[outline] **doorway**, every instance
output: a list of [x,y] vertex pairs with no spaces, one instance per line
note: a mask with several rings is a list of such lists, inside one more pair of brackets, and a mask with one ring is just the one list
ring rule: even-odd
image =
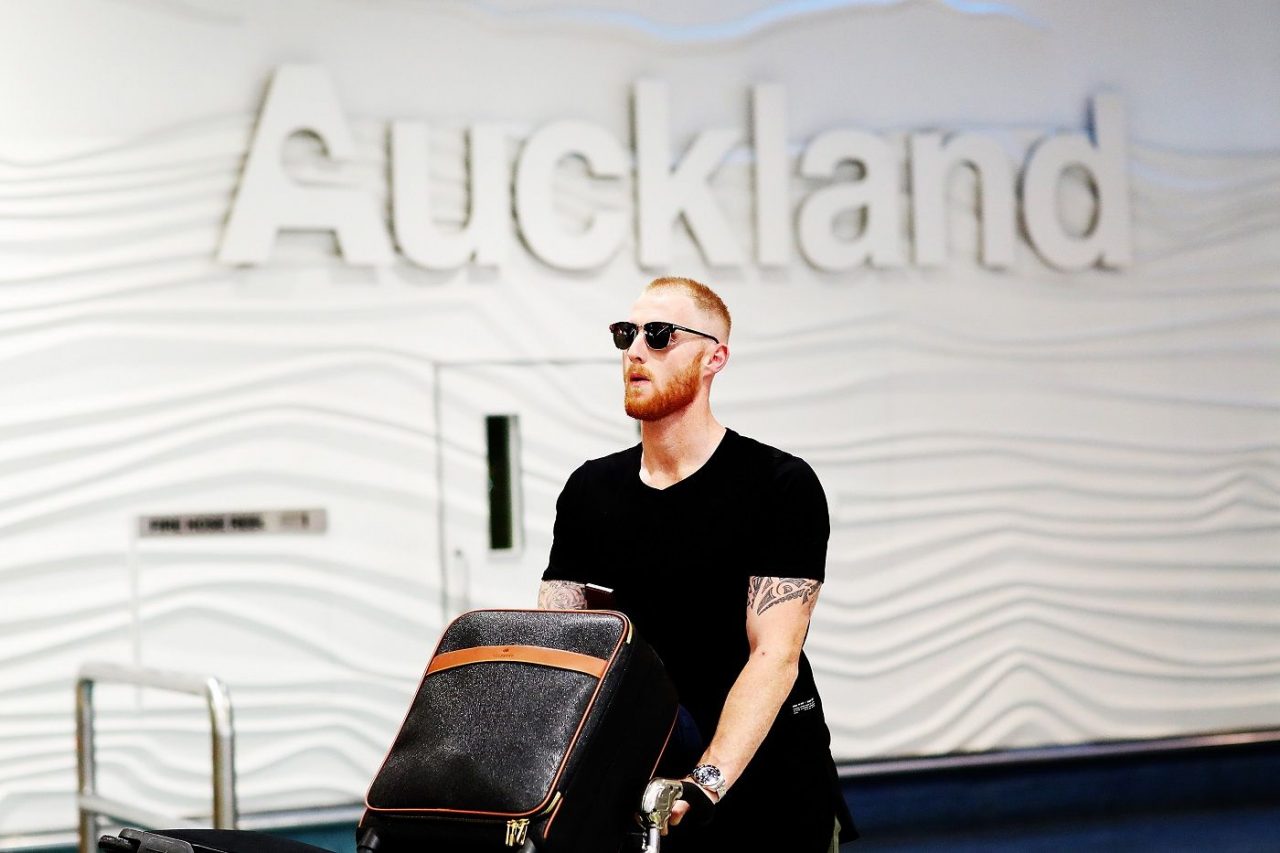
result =
[[469,609],[497,607],[527,608],[535,606],[539,581],[550,550],[556,500],[568,476],[584,461],[623,449],[638,442],[637,424],[623,413],[617,358],[524,363],[470,363],[441,365],[438,384],[440,436],[441,552],[447,620]]

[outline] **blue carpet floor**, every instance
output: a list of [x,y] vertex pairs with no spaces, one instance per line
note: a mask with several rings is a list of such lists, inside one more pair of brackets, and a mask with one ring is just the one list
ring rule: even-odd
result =
[[1280,853],[1280,743],[1017,767],[944,770],[920,774],[864,778],[850,782],[845,789],[864,839],[843,849],[852,853],[886,851],[932,851],[1001,853],[1055,851],[1195,851],[1199,853]]
[[918,837],[905,833],[886,838],[870,838],[842,847],[843,853],[1013,853],[1058,853],[1062,851],[1114,851],[1120,853],[1139,851],[1158,851],[1162,853],[1275,853],[1280,850],[1280,807],[1275,808],[1227,809],[1174,814],[1134,815],[1062,825],[1046,824]]

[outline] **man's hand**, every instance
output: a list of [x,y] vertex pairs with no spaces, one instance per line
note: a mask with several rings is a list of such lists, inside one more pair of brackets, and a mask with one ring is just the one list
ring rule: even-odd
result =
[[[669,821],[669,826],[673,826],[678,825],[685,815],[691,808],[689,804],[684,798],[676,801],[672,808],[671,817]],[[692,786],[696,787],[706,795],[713,804],[718,803],[720,795],[699,786],[689,777],[685,777],[682,781],[688,783]],[[665,836],[668,832],[664,831],[661,834]]]
[[542,609],[580,610],[589,608],[583,585],[575,582],[565,581],[544,581],[540,584],[537,607]]

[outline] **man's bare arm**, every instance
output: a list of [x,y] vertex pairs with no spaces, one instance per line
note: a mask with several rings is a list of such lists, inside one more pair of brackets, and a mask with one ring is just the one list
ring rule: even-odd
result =
[[[747,631],[750,648],[749,659],[728,694],[715,735],[699,762],[718,766],[730,788],[736,782],[763,741],[797,678],[800,654],[821,586],[819,581],[803,578],[751,577],[749,584],[747,606]],[[676,809],[682,817],[687,807],[680,803]]]
[[537,606],[541,609],[561,609],[565,610],[588,609],[588,605],[583,584],[567,581],[542,581],[540,585]]

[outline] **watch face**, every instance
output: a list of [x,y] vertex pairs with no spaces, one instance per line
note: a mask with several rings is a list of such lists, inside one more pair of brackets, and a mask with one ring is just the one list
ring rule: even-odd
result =
[[691,777],[701,785],[714,789],[718,788],[722,783],[722,774],[718,767],[711,765],[700,765],[693,770]]

